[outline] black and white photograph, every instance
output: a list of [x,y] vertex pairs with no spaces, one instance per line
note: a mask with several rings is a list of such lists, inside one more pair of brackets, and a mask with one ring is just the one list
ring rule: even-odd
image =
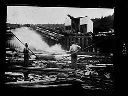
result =
[[[7,5],[6,30],[5,59],[5,66],[6,66],[4,74],[4,86],[9,89],[18,89],[16,88],[24,89],[30,91],[29,89],[33,90],[34,96],[38,96],[34,91],[39,89],[43,96],[43,93],[50,94],[50,90],[59,92],[63,92],[59,96],[62,94],[68,95],[68,92],[76,94],[76,93],[80,94],[76,96],[115,96],[111,94],[115,93],[115,83],[116,79],[114,74],[116,71],[113,60],[116,52],[115,45],[116,47],[116,38],[114,26],[114,19],[115,11],[114,7],[112,8],[90,8],[68,7],[52,7],[30,6],[15,6],[9,5],[8,7]],[[127,55],[127,48],[126,42],[122,42],[122,54],[123,56]],[[23,96],[30,96],[27,94],[23,93]]]

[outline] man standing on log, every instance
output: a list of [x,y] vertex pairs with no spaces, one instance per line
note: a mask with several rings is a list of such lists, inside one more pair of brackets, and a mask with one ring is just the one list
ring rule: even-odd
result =
[[71,44],[69,52],[70,50],[71,53],[71,64],[73,68],[77,69],[77,57],[78,51],[82,48],[78,45],[76,44],[78,43],[72,42],[72,46]]
[[[28,45],[29,44],[25,43],[25,47],[23,52],[24,54],[24,67],[28,67],[29,61],[29,54]],[[25,81],[28,80],[28,72],[29,71],[25,70],[24,75],[24,79]]]

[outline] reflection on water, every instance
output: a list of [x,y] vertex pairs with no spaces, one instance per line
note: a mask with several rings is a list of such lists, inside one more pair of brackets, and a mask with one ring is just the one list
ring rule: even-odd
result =
[[[17,81],[15,82],[7,82],[6,85],[10,85],[12,87],[19,87],[34,88],[44,88],[53,87],[57,88],[55,87],[69,86],[73,86],[77,84],[81,86],[81,88],[85,89],[86,91],[86,89],[93,90],[111,90],[115,89],[113,87],[113,80],[110,78],[103,78],[99,76],[93,76],[91,77],[87,75],[86,76],[82,76],[82,77],[78,75],[76,76],[75,77],[72,73],[68,74],[61,73],[57,73],[57,75],[44,75],[40,76],[42,75],[37,75],[31,74],[29,75],[30,79],[29,81],[24,81],[22,78],[22,80],[17,78]],[[15,75],[19,75],[18,73],[16,74]],[[12,74],[14,75],[14,73]]]

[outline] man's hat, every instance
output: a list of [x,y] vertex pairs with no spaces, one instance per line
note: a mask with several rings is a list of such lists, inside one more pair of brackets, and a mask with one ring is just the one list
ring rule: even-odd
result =
[[25,47],[28,47],[28,45],[29,44],[25,43]]

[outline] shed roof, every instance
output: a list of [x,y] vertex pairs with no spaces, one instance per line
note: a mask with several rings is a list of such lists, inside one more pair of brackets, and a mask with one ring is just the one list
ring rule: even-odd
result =
[[[80,25],[86,24],[93,23],[93,22],[90,18],[86,16],[87,17],[77,17],[80,18]],[[65,26],[70,26],[71,24],[71,19],[70,18],[66,18],[65,21]]]

